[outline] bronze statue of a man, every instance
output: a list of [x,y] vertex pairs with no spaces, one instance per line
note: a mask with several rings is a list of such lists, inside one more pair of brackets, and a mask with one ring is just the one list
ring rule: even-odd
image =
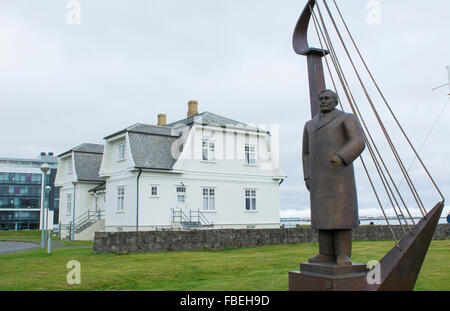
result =
[[311,222],[312,228],[318,230],[319,240],[319,254],[309,259],[309,262],[324,263],[336,263],[340,265],[351,265],[351,229],[358,227],[359,222],[356,189],[353,165],[353,161],[358,158],[365,148],[364,135],[358,119],[353,115],[336,109],[339,99],[336,93],[330,90],[324,90],[319,95],[320,112],[305,124],[303,136],[303,167],[305,184],[310,192],[311,216]]

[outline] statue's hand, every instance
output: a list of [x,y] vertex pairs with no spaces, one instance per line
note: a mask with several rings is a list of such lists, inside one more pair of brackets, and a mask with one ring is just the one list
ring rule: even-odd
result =
[[337,154],[334,154],[332,158],[331,159],[330,163],[335,164],[345,164],[344,160]]
[[305,184],[307,189],[310,190],[310,179],[305,179]]

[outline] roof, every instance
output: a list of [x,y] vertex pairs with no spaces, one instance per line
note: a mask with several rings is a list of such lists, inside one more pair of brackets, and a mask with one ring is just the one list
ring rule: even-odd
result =
[[73,153],[73,157],[76,175],[78,181],[96,181],[100,182],[105,180],[105,178],[99,177],[99,170],[102,162],[103,152],[104,146],[100,144],[84,143],[61,154],[57,157],[60,157],[70,153]]
[[78,181],[103,181],[106,179],[99,176],[99,172],[101,164],[102,158],[102,154],[81,152],[73,152],[75,167],[76,175]]
[[235,120],[220,116],[210,112],[205,111],[205,112],[196,115],[191,117],[187,118],[171,123],[166,126],[173,127],[180,124],[191,125],[195,122],[196,123],[200,123],[203,125],[214,125],[222,127],[231,128],[238,128],[250,130],[254,131],[267,132],[257,128]]
[[172,154],[172,147],[178,137],[159,136],[155,135],[129,132],[130,147],[134,162],[136,167],[142,168],[159,169],[171,169],[175,163],[177,155]]
[[173,146],[177,146],[174,142],[181,137],[181,132],[177,130],[178,126],[185,125],[190,126],[195,123],[200,123],[204,125],[214,125],[229,128],[236,128],[261,132],[266,132],[254,127],[249,126],[244,123],[227,118],[208,112],[203,113],[162,126],[144,124],[138,123],[105,137],[107,139],[127,132],[129,139],[131,152],[134,162],[136,168],[168,170],[172,169],[182,149],[173,150]]
[[89,192],[94,192],[106,190],[106,184],[104,181],[103,183],[89,190]]
[[104,146],[102,144],[84,143],[63,153],[57,156],[60,157],[67,154],[68,154],[72,152],[82,152],[86,153],[103,154],[103,150]]
[[138,123],[119,131],[105,137],[103,138],[106,139],[127,132],[131,132],[145,134],[149,134],[167,136],[174,136],[172,132],[172,128],[173,127],[152,125]]
[[127,132],[129,133],[129,137],[131,153],[136,167],[138,168],[157,169],[167,170],[171,169],[176,161],[176,159],[172,153],[171,149],[175,140],[180,137],[179,133],[172,127],[166,126],[160,126],[137,123],[113,134],[106,136],[105,139]]

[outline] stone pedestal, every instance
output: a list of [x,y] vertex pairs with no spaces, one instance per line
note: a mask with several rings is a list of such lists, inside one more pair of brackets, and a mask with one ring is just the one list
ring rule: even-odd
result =
[[358,291],[363,290],[367,287],[367,283],[366,278],[368,270],[364,264],[354,264],[347,266],[342,266],[331,263],[300,263],[300,271],[293,271],[289,272],[289,291],[350,291],[354,290]]

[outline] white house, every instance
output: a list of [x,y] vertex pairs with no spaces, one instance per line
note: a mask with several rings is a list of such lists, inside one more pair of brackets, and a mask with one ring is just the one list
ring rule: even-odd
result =
[[[104,185],[104,178],[98,176],[98,172],[101,164],[103,149],[103,145],[85,143],[63,153],[58,156],[58,169],[55,180],[55,186],[60,187],[59,214],[59,219],[61,226],[61,235],[64,239],[70,237],[70,234],[75,234],[74,238],[81,239],[90,239],[95,231],[103,230],[104,226],[104,218],[101,212],[104,208],[104,193],[89,192],[100,186]],[[88,230],[83,230],[89,223]]]
[[[57,180],[61,188],[60,210],[67,209],[65,223],[90,210],[91,218],[103,219],[103,215],[94,212],[104,208],[104,231],[117,231],[155,230],[174,228],[275,228],[280,226],[279,185],[285,177],[279,168],[271,146],[271,133],[209,112],[197,113],[197,102],[189,101],[188,118],[169,124],[165,124],[165,115],[158,115],[158,125],[136,124],[105,137],[101,163],[96,178],[79,178],[76,157],[81,151],[74,149],[61,155],[59,161],[61,175]],[[67,200],[75,184],[79,198],[71,202]],[[75,158],[72,178],[68,177],[67,162]],[[105,198],[102,207],[95,203],[95,198]],[[73,205],[74,212],[69,213],[69,204]],[[76,221],[74,228],[84,227]],[[98,158],[91,158],[97,164]],[[90,221],[91,225],[101,223]],[[96,154],[100,155],[100,145]]]

